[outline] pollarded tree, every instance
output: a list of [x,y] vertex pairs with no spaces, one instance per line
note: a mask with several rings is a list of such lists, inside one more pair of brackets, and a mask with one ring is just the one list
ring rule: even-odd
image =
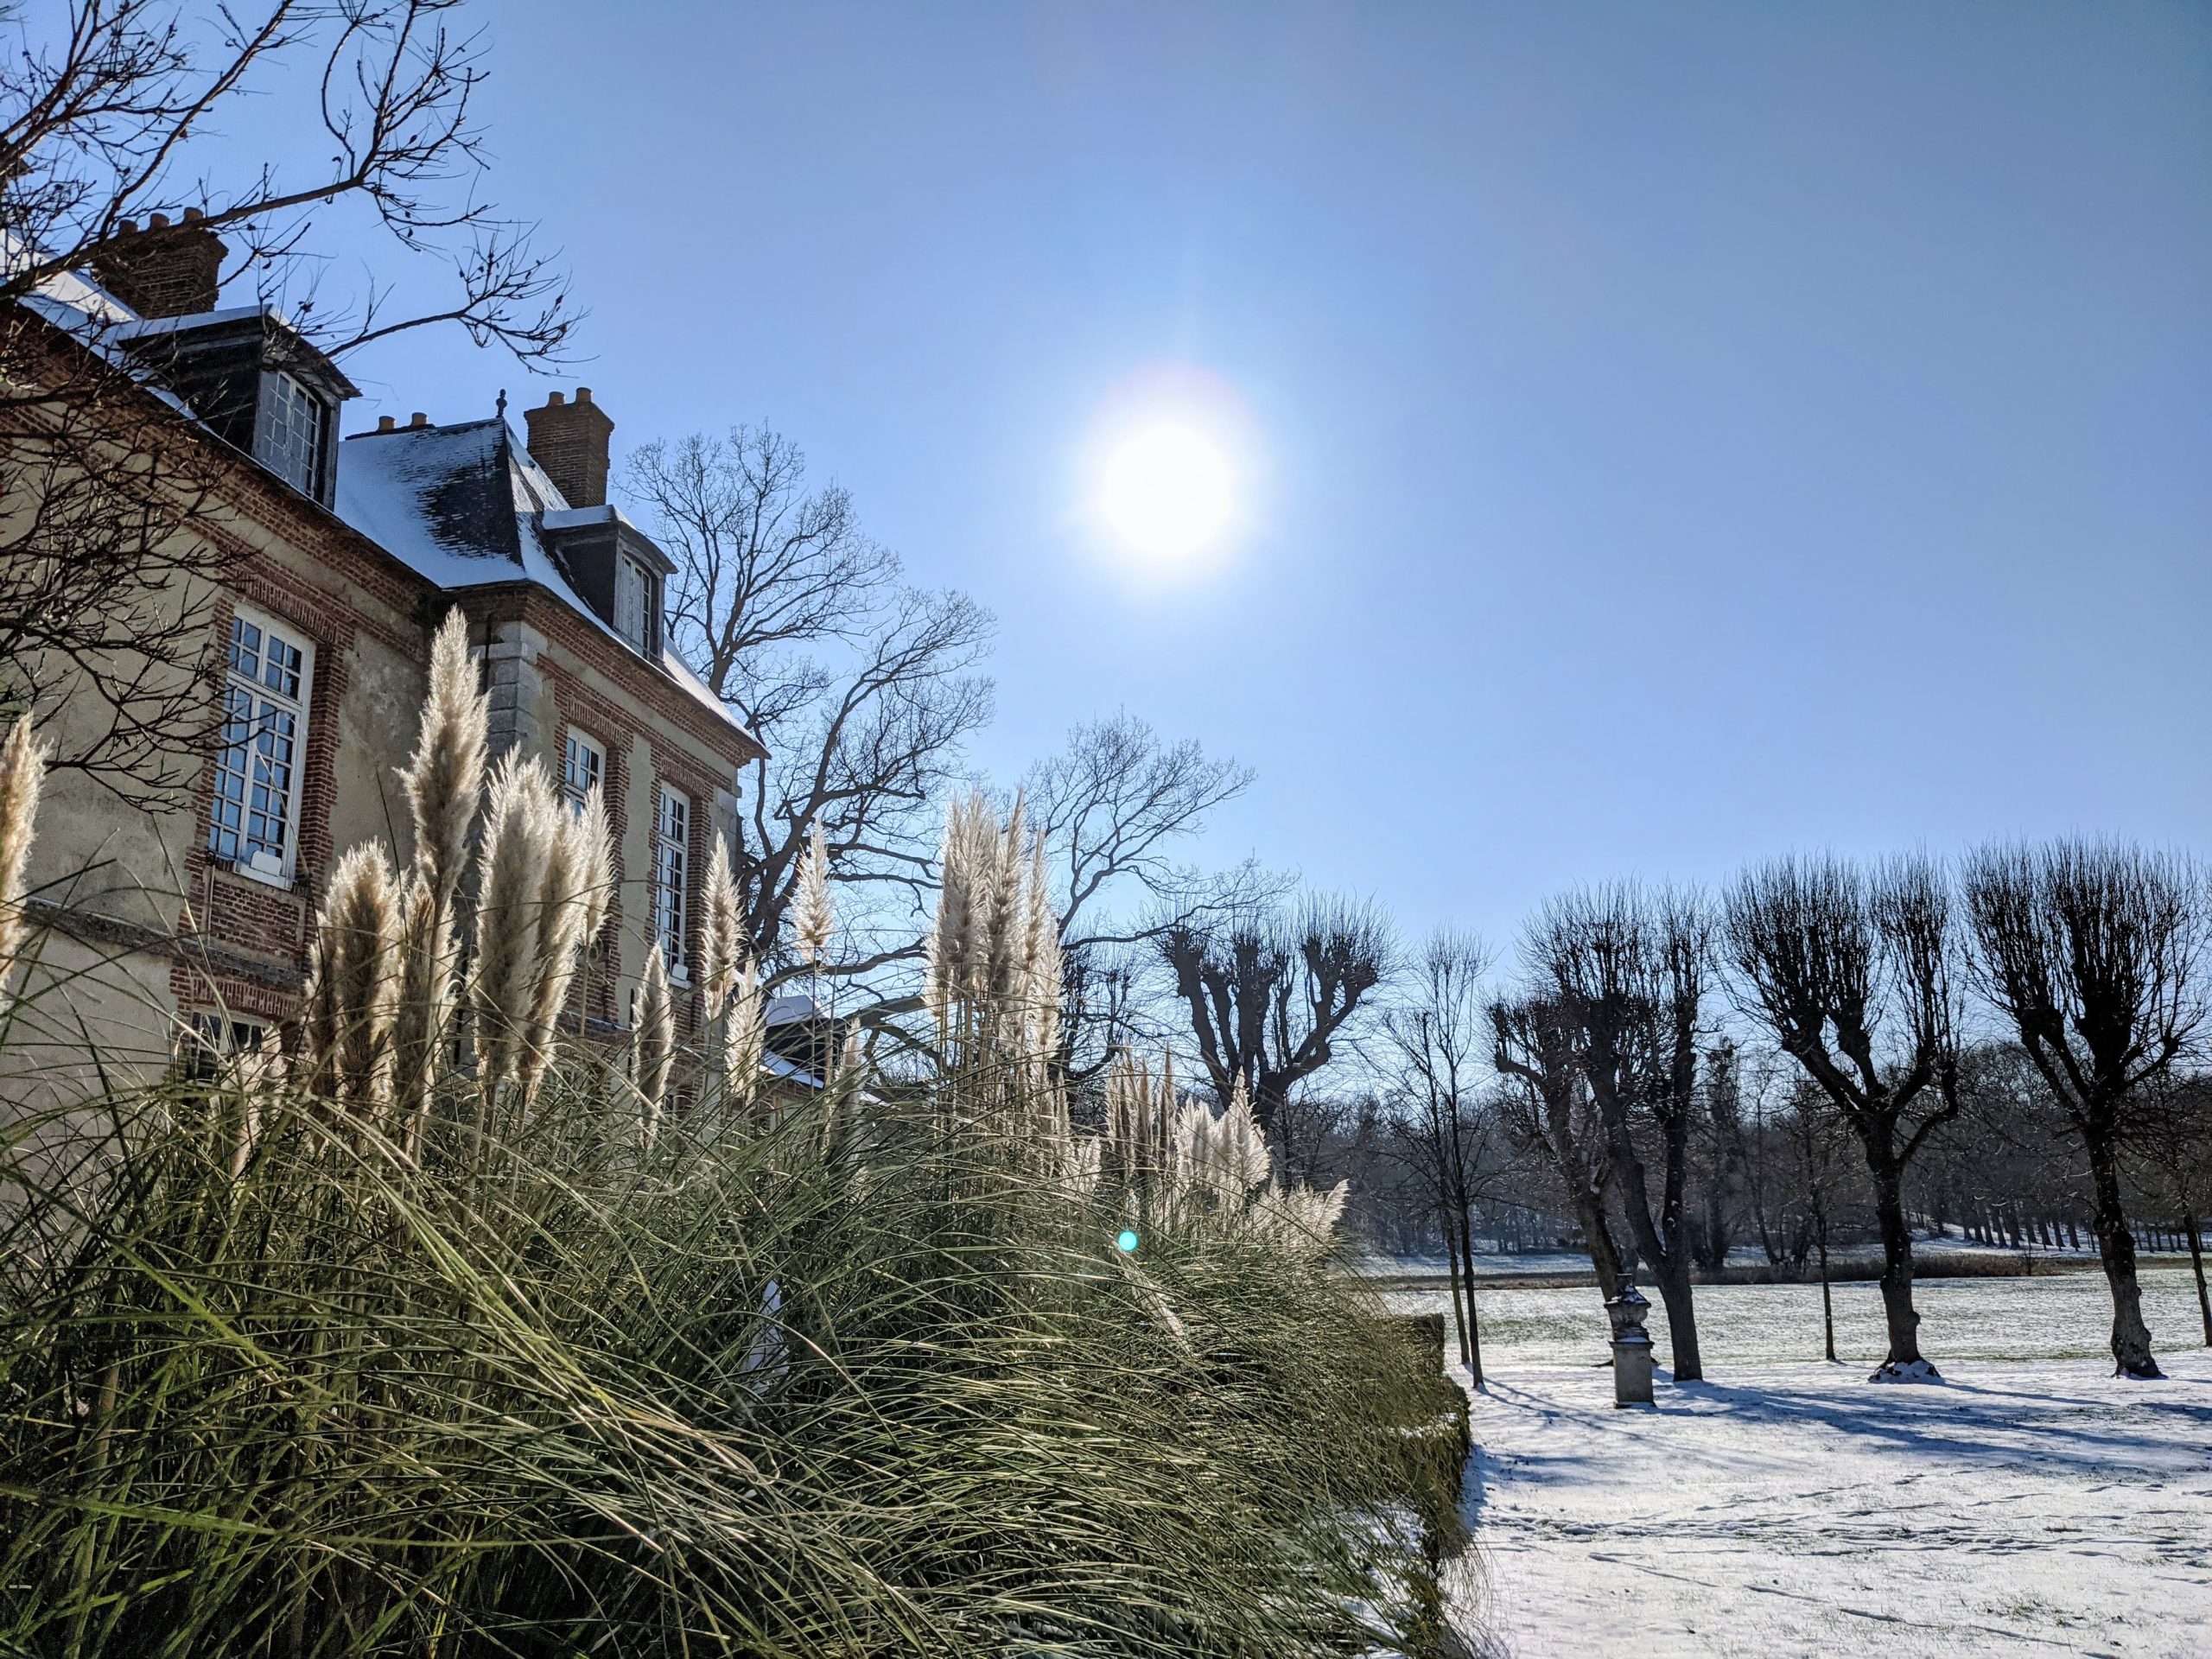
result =
[[1613,1236],[1608,1214],[1615,1179],[1610,1141],[1584,1075],[1573,1027],[1556,1001],[1540,995],[1493,1003],[1489,1009],[1494,1066],[1509,1082],[1503,1102],[1506,1130],[1522,1154],[1538,1160],[1556,1179],[1571,1212],[1582,1230],[1602,1299],[1613,1295],[1623,1271],[1621,1251]]
[[1937,1375],[1920,1353],[1912,1288],[1914,1252],[1901,1194],[1904,1173],[1936,1131],[1958,1114],[1960,1003],[1955,991],[1958,946],[1948,890],[1940,869],[1923,857],[1902,858],[1870,872],[1841,859],[1789,857],[1757,867],[1741,876],[1727,898],[1724,936],[1744,1011],[1762,1021],[1806,1072],[1859,1143],[1871,1179],[1885,1259],[1881,1282],[1889,1350],[1874,1381],[1903,1381]]
[[[1529,974],[1559,1012],[1607,1138],[1622,1212],[1640,1252],[1649,1262],[1668,1314],[1675,1377],[1681,1382],[1703,1376],[1692,1284],[1687,1199],[1690,1131],[1699,1109],[1699,1041],[1712,929],[1703,902],[1689,893],[1649,893],[1619,884],[1599,891],[1577,891],[1554,901],[1531,929],[1523,950]],[[1656,1133],[1661,1164],[1656,1193],[1636,1135],[1645,1123]]]
[[2113,1306],[2111,1346],[2119,1373],[2140,1377],[2159,1376],[2142,1313],[2134,1245],[2121,1194],[2121,1154],[2133,1132],[2148,1123],[2150,1090],[2200,1039],[2209,1017],[2202,964],[2208,940],[2203,874],[2186,859],[2131,847],[2069,839],[2038,847],[1985,848],[1967,861],[1964,885],[1973,936],[1977,986],[2006,1020],[2056,1098],[2090,1165],[2094,1225]]
[[1276,1115],[1294,1088],[1332,1063],[1337,1042],[1368,1009],[1370,995],[1392,969],[1395,946],[1388,923],[1373,907],[1336,896],[1313,895],[1294,909],[1263,905],[1188,917],[1166,926],[1154,940],[1214,1090],[1225,1101],[1242,1081],[1263,1131],[1273,1134]]

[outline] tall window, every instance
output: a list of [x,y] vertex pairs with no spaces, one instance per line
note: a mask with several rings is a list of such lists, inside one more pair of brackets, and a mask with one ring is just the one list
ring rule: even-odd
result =
[[688,842],[691,804],[687,797],[664,785],[659,789],[654,849],[654,925],[672,976],[682,977],[684,971],[683,956],[685,931],[688,872]]
[[243,610],[234,616],[224,694],[224,717],[215,767],[208,848],[217,857],[257,875],[288,882],[295,873],[312,647],[286,629]]
[[263,462],[304,494],[318,497],[327,412],[324,404],[290,374],[274,371],[266,377]]
[[617,632],[642,653],[650,652],[652,645],[652,577],[640,563],[625,555],[615,561],[614,622]]
[[568,729],[564,749],[562,782],[563,794],[576,810],[581,811],[591,790],[603,786],[605,761],[603,748],[591,738],[572,727]]

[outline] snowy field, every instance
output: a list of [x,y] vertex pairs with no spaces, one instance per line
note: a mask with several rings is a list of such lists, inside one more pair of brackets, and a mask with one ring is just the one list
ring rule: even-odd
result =
[[[2102,1345],[2108,1309],[2101,1274],[1923,1282],[1923,1348],[1948,1378],[1942,1387],[1877,1388],[1864,1382],[1884,1347],[1876,1286],[1836,1287],[1840,1366],[1821,1362],[1817,1287],[1700,1287],[1707,1384],[1660,1387],[1657,1412],[1615,1410],[1602,1357],[1605,1323],[1594,1290],[1486,1289],[1479,1296],[1490,1389],[1475,1402],[1467,1503],[1481,1554],[1467,1596],[1493,1652],[1516,1659],[1622,1655],[1822,1656],[1873,1649],[1918,1656],[2212,1656],[2212,1372],[2187,1271],[2146,1273],[2146,1313],[2171,1380],[2149,1384],[2113,1380]],[[1440,1294],[1393,1296],[1407,1310],[1445,1307]],[[1665,1320],[1655,1298],[1650,1324],[1665,1357]]]

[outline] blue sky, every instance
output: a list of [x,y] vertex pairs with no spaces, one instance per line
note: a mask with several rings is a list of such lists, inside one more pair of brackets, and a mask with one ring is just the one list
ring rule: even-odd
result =
[[[486,6],[493,195],[567,248],[588,320],[576,372],[617,420],[616,444],[765,418],[795,437],[923,582],[968,588],[999,615],[999,719],[976,758],[1006,778],[1081,718],[1122,707],[1256,766],[1260,782],[1198,849],[1224,865],[1246,854],[1384,900],[1412,931],[1451,918],[1507,942],[1527,909],[1564,883],[1618,874],[1713,880],[1764,852],[1827,844],[1855,853],[2083,828],[2202,847],[2211,807],[2212,9],[2186,5],[631,4],[499,0]],[[1249,429],[1249,527],[1230,558],[1191,580],[1142,581],[1103,557],[1080,513],[1097,421],[1134,376],[1179,364],[1226,388]],[[393,346],[353,367],[370,394],[346,425],[422,408],[442,422],[543,397],[513,366],[449,337]]]

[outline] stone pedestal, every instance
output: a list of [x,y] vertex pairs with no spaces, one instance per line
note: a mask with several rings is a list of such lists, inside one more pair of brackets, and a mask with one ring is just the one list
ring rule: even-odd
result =
[[1643,1328],[1650,1306],[1635,1286],[1631,1276],[1623,1275],[1617,1294],[1605,1304],[1613,1330],[1611,1345],[1617,1408],[1653,1405],[1654,1346],[1649,1334]]

